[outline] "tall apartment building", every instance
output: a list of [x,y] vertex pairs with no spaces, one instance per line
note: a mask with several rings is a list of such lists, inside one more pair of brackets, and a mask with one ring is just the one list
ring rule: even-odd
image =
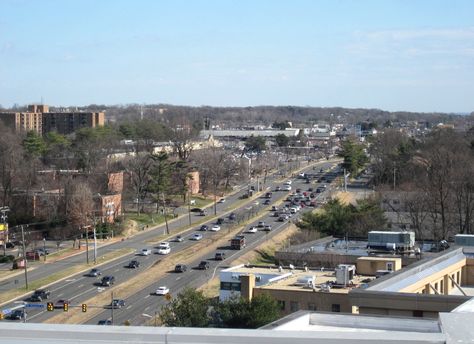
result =
[[27,112],[10,112],[0,113],[0,119],[8,126],[12,128],[17,132],[23,132],[34,131],[39,134],[45,134],[52,131],[55,131],[61,134],[69,134],[79,129],[87,127],[92,128],[105,125],[105,112],[85,112],[77,111],[49,112],[49,105],[29,105]]

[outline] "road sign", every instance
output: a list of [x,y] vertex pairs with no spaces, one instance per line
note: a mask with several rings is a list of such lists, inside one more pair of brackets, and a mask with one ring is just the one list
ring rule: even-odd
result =
[[43,304],[25,304],[25,307],[28,308],[43,308],[46,306]]

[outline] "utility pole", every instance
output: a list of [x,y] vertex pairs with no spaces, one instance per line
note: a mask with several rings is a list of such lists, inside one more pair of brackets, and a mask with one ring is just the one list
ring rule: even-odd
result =
[[23,258],[24,262],[25,276],[25,282],[26,290],[28,290],[28,283],[27,266],[27,262],[25,244],[24,231],[24,227],[25,226],[21,225],[22,244]]
[[43,238],[43,250],[44,258],[44,262],[46,262],[46,238]]
[[114,304],[113,299],[114,301],[113,290],[111,293],[111,325],[115,324],[114,323]]
[[393,172],[393,188],[395,191],[396,185],[396,168],[394,165]]
[[86,237],[86,261],[88,265],[89,263],[89,248],[88,235],[88,231],[87,226],[85,231]]
[[190,209],[191,204],[190,206],[191,199],[189,191],[188,192],[188,213],[189,225],[191,226],[192,223],[191,218],[191,207]]
[[163,192],[161,193],[163,205],[163,211],[165,222],[166,227],[166,231],[168,235],[170,234],[169,229],[167,218],[166,209],[166,207],[164,194]]
[[96,228],[94,224],[93,234],[94,238],[94,264],[98,263],[97,262],[97,245]]

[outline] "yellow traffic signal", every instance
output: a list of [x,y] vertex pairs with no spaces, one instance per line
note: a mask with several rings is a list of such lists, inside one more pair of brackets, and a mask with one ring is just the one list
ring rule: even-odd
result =
[[63,306],[64,313],[65,312],[67,312],[69,307],[69,304],[68,303],[64,303]]
[[52,302],[48,302],[47,305],[47,311],[54,311],[54,306]]
[[4,315],[1,311],[0,313],[0,320],[3,320],[4,319]]
[[82,312],[87,312],[87,304],[82,304]]

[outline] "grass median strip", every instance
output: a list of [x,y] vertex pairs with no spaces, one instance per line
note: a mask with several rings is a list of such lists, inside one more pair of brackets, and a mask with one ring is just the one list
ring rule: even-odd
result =
[[0,294],[0,304],[19,297],[27,293],[32,291],[43,287],[80,272],[88,269],[111,261],[117,259],[121,257],[129,254],[135,250],[127,248],[123,248],[125,249],[115,250],[107,253],[102,256],[97,258],[98,264],[94,265],[90,264],[80,264],[53,274],[41,279],[30,282],[28,290],[25,288],[19,288],[15,290],[11,290],[4,292]]

